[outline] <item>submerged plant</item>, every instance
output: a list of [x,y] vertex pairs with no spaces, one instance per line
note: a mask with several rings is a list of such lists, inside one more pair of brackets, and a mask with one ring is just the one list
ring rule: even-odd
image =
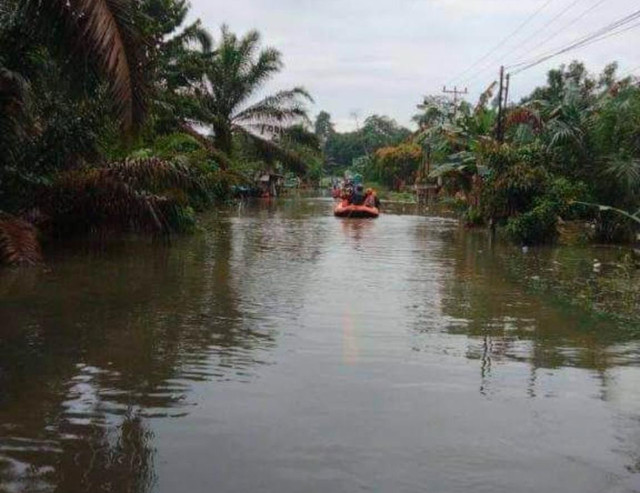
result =
[[54,234],[84,233],[100,230],[133,231],[144,231],[163,234],[188,230],[193,224],[193,215],[189,201],[195,196],[200,197],[206,193],[201,183],[185,169],[177,164],[151,158],[112,163],[103,167],[83,168],[62,173],[47,187],[40,200],[42,211],[50,217],[50,226]]

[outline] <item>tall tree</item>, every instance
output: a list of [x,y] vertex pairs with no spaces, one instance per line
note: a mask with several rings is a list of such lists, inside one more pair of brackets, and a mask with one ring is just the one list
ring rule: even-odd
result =
[[321,111],[317,116],[314,125],[314,130],[316,135],[320,141],[321,145],[324,147],[331,135],[335,133],[334,123],[331,120],[331,115],[325,111]]
[[411,133],[408,129],[401,126],[393,119],[387,116],[375,115],[371,115],[365,119],[361,132],[364,148],[367,154],[371,154],[381,147],[397,145],[409,137]]
[[282,150],[277,144],[277,139],[287,127],[297,123],[308,122],[308,118],[305,103],[312,100],[309,94],[301,87],[280,91],[252,103],[251,101],[268,80],[280,71],[283,65],[280,52],[272,48],[260,48],[260,34],[256,31],[251,31],[242,37],[237,37],[224,25],[221,30],[221,37],[214,49],[215,55],[208,61],[203,79],[193,86],[192,93],[199,102],[198,114],[193,116],[195,121],[212,129],[214,146],[228,155],[233,154],[233,137],[236,136],[249,142],[260,152],[272,154]]
[[89,73],[86,68],[92,66],[109,85],[114,108],[122,125],[123,130],[128,131],[141,121],[145,111],[144,84],[144,65],[145,42],[136,26],[137,3],[132,0],[25,0],[15,14],[23,17],[23,22],[31,26],[31,33],[54,53],[58,53],[66,62],[66,70],[75,71],[74,76],[85,79]]
[[184,122],[195,114],[198,103],[189,93],[191,86],[201,80],[208,62],[213,55],[212,51],[213,43],[211,36],[198,19],[190,24],[184,25],[189,11],[187,0],[144,0],[142,4],[142,19],[143,29],[149,38],[153,40],[150,57],[153,85],[152,102],[153,122],[152,135],[157,132],[162,134],[180,131]]

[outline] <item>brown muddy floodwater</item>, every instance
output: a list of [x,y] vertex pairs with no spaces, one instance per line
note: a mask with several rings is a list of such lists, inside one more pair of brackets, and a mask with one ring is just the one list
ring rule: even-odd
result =
[[[140,240],[117,241],[105,249],[70,247],[50,254],[47,271],[0,272],[0,492],[191,492],[351,493],[356,492],[573,493],[640,492],[640,333],[625,324],[570,305],[519,280],[511,267],[539,254],[553,262],[558,249],[541,252],[490,246],[485,234],[464,232],[452,219],[386,213],[377,220],[339,220],[331,216],[332,201],[324,199],[294,199],[277,203],[238,206],[204,217],[203,232],[166,245]],[[561,263],[582,259],[591,266],[590,251],[562,250]],[[539,278],[552,275],[540,268]]]

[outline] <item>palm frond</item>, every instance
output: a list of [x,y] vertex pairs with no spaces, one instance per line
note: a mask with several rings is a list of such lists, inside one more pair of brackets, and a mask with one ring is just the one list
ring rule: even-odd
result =
[[245,89],[243,96],[238,102],[238,104],[247,99],[254,93],[255,89],[259,88],[262,84],[279,72],[283,66],[281,58],[281,53],[277,50],[273,48],[265,48],[259,55],[256,61],[247,67],[246,73],[242,77],[242,83]]
[[3,67],[0,59],[0,145],[3,150],[3,154],[0,158],[0,162],[13,164],[17,161],[16,157],[20,150],[19,140],[26,135],[27,108],[30,102],[30,85],[21,74]]
[[179,189],[189,193],[202,193],[201,187],[197,180],[184,165],[177,162],[168,162],[155,157],[140,159],[132,159],[111,163],[101,170],[106,176],[110,176],[138,190],[144,190],[155,193],[161,193],[169,189]]
[[549,148],[559,145],[570,143],[574,143],[578,145],[582,145],[584,135],[582,129],[559,119],[555,119],[549,123],[547,129],[550,135]]
[[263,138],[241,128],[238,128],[238,132],[254,147],[257,154],[264,160],[269,163],[280,162],[287,170],[302,175],[307,171],[307,164],[301,155],[294,151],[283,146],[272,140]]
[[233,117],[233,121],[239,124],[256,124],[264,126],[266,131],[277,132],[284,126],[300,122],[310,122],[304,102],[312,102],[313,100],[309,94],[304,88],[297,87],[290,90],[281,91],[273,95],[268,96],[240,112]]
[[232,161],[221,151],[215,147],[211,141],[191,127],[188,123],[182,122],[180,125],[181,130],[192,137],[202,145],[217,162],[222,170],[229,170],[232,166]]
[[493,96],[494,91],[498,84],[496,81],[495,81],[490,84],[480,96],[477,104],[475,110],[476,113],[484,109]]
[[260,35],[257,30],[252,30],[247,33],[240,39],[233,33],[229,29],[227,25],[221,26],[221,39],[217,47],[217,52],[219,53],[221,65],[227,69],[229,76],[234,76],[240,74],[245,75],[251,66],[260,40]]
[[[115,109],[124,130],[129,131],[142,120],[145,111],[143,78],[141,56],[144,46],[132,23],[134,3],[130,0],[25,0],[26,11],[40,29],[53,33],[60,32],[64,37],[71,57],[84,62],[94,62],[110,85]],[[84,63],[72,63],[81,67]]]
[[0,64],[0,103],[5,104],[10,104],[10,103],[21,106],[24,105],[28,97],[29,84],[25,78],[19,73],[8,69]]
[[201,51],[205,53],[211,52],[213,47],[213,39],[210,33],[202,26],[202,23],[199,19],[183,29],[182,32],[165,42],[165,47],[169,49],[176,47],[186,48],[190,43],[197,43]]
[[151,158],[113,163],[101,168],[88,168],[69,171],[59,175],[39,200],[41,209],[51,218],[52,229],[58,234],[86,233],[103,230],[112,231],[144,231],[163,234],[186,229],[191,226],[193,219],[186,208],[189,193],[200,186],[177,165]]
[[617,156],[609,159],[607,167],[605,169],[605,174],[610,178],[614,179],[617,185],[630,192],[637,191],[640,187],[640,159],[628,157]]
[[257,30],[251,30],[238,40],[234,35],[233,37],[236,48],[236,59],[239,64],[238,66],[242,69],[247,68],[251,66],[251,62],[259,46],[261,36]]
[[[260,34],[256,31],[251,31],[239,38],[224,24],[221,29],[221,37],[216,44],[214,54],[205,63],[204,75],[200,81],[191,85],[190,96],[198,103],[189,117],[185,119],[209,128],[212,132],[214,149],[220,150],[229,157],[233,152],[233,138],[244,133],[251,133],[259,140],[272,141],[282,134],[286,128],[298,123],[310,123],[305,103],[313,100],[305,89],[298,87],[271,95],[247,106],[247,103],[268,79],[282,68],[281,56],[278,50],[271,48],[260,48]],[[199,141],[210,140],[199,136]],[[207,142],[207,148],[211,149],[211,142]],[[257,144],[261,148],[267,150],[264,146]],[[221,161],[222,166],[227,167],[225,163]],[[270,159],[268,151],[266,158]]]

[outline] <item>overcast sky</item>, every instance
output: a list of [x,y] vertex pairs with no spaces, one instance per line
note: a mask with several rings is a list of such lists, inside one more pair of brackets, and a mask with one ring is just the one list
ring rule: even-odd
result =
[[[639,9],[638,0],[226,0],[192,0],[193,17],[199,17],[216,37],[222,23],[228,24],[233,32],[241,34],[254,27],[262,33],[264,44],[275,47],[282,52],[286,69],[268,85],[270,90],[302,85],[310,91],[315,100],[313,114],[326,109],[340,130],[354,128],[354,112],[361,119],[373,113],[389,115],[407,126],[424,94],[441,94],[443,85],[468,86],[471,102],[496,77],[500,63],[511,64],[529,59],[564,46]],[[585,61],[589,70],[598,71],[610,61],[619,61],[621,74],[633,69],[640,74],[640,26],[624,33],[558,57],[515,76],[512,81],[511,94],[516,99],[542,83],[549,68],[578,59]],[[464,76],[454,79],[483,57],[517,29],[517,32],[484,61],[466,72]],[[482,70],[472,81],[464,80]],[[523,28],[516,29],[538,12]]]

